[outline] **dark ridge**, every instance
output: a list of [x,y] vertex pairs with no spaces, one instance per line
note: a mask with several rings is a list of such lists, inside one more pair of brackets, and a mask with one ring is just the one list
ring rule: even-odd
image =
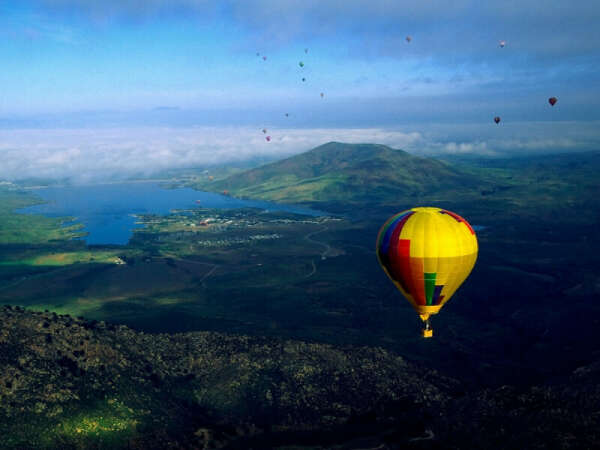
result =
[[3,448],[254,448],[301,447],[398,449],[403,448],[595,448],[600,439],[600,362],[577,369],[569,379],[553,386],[513,387],[469,391],[468,386],[378,348],[342,347],[296,341],[200,332],[169,335],[137,333],[127,327],[5,306],[0,311],[0,432]]

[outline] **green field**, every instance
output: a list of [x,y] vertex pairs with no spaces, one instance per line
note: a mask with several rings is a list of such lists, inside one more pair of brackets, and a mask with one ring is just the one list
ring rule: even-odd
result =
[[65,222],[69,222],[73,218],[50,218],[39,215],[23,214],[14,214],[15,210],[40,203],[41,201],[29,192],[9,189],[0,186],[0,243],[7,244],[39,244],[81,236],[80,225],[60,226]]

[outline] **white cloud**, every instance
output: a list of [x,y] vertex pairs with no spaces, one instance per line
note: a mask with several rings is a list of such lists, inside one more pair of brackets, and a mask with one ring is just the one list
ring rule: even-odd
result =
[[[599,125],[596,121],[585,124],[570,123],[527,123],[503,130],[499,127],[477,124],[416,125],[410,129],[359,128],[271,129],[264,135],[259,128],[240,127],[140,128],[33,130],[0,130],[0,179],[16,180],[26,178],[68,178],[76,182],[102,180],[152,174],[164,169],[201,167],[245,161],[254,158],[278,159],[306,151],[329,141],[352,143],[379,143],[420,155],[457,154],[469,153],[487,155],[517,152],[521,154],[596,149],[600,148],[598,134]],[[267,135],[271,136],[271,143],[264,140]]]

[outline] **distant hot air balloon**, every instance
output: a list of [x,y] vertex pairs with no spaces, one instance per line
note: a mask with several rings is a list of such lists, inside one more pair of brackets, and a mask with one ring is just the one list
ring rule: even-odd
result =
[[262,58],[265,62],[267,58],[267,56],[264,56]]
[[207,177],[210,179],[208,180],[212,180],[211,181],[215,178],[212,176]]
[[304,63],[301,61],[300,60],[299,65],[300,67],[304,67]]
[[412,38],[410,35],[408,36],[406,36],[406,40],[409,44],[411,42]]
[[494,121],[496,124],[500,124],[499,123],[501,120],[502,119],[498,116],[497,116],[495,118],[494,116]]
[[302,82],[305,82],[306,80],[307,79],[303,77],[302,80]]
[[260,56],[260,53],[258,52],[257,51],[256,56]]
[[271,138],[271,136],[266,136],[266,138],[265,138],[267,142],[270,142]]
[[308,48],[305,48],[304,51],[306,55],[308,52]]
[[438,313],[444,304],[448,301],[471,272],[477,259],[478,245],[475,232],[466,220],[454,213],[436,207],[417,207],[396,214],[388,219],[381,228],[377,237],[376,248],[378,260],[384,271],[417,312],[425,323],[423,337],[431,337],[433,333],[429,323],[430,316]]
[[267,129],[262,129],[262,131],[265,135],[267,133]]
[[504,40],[500,40],[499,42],[499,46],[502,48],[504,48],[506,44],[506,41]]
[[553,106],[556,104],[557,100],[557,98],[555,97],[551,97],[548,100],[548,101],[552,107]]
[[289,117],[289,113],[285,113],[285,116],[288,117]]
[[320,94],[321,99],[322,98],[324,97],[324,93],[322,91]]

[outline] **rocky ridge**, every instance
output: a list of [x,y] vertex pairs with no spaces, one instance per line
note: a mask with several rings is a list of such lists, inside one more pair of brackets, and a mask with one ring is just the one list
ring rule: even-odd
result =
[[424,369],[382,349],[358,347],[339,348],[324,344],[199,332],[170,335],[144,334],[123,326],[6,306],[0,312],[0,448],[429,448],[594,448],[600,441],[600,364],[580,368],[565,383],[522,390],[507,386],[493,390],[473,390],[432,370]]

